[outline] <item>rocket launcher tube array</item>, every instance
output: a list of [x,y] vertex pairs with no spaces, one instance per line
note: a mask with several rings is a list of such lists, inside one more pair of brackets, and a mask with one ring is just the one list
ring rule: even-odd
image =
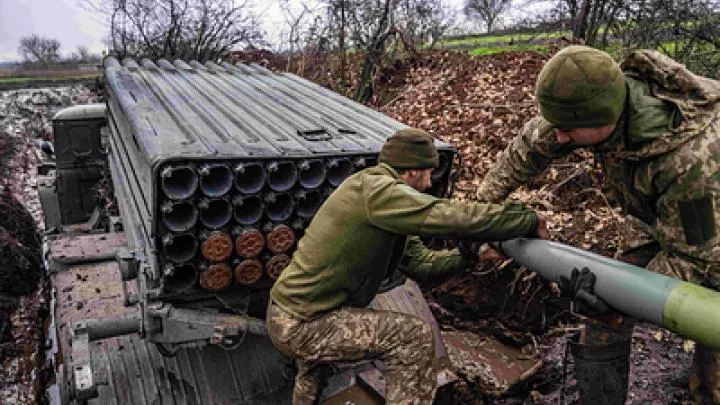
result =
[[327,166],[327,179],[330,184],[334,187],[339,186],[345,178],[352,174],[354,167],[352,163],[349,159],[345,158],[333,158],[328,161]]
[[563,244],[544,240],[519,238],[496,244],[504,253],[512,257],[521,264],[538,273],[544,278],[559,283],[561,276],[570,277],[572,269],[587,267],[596,275],[595,294],[604,301],[616,309],[626,314],[648,321],[720,351],[720,292],[653,272],[643,268]]
[[234,179],[233,172],[227,165],[219,163],[213,164],[206,164],[199,169],[200,180],[199,181],[199,187],[204,194],[211,197],[217,197],[222,196],[228,192],[233,187]]

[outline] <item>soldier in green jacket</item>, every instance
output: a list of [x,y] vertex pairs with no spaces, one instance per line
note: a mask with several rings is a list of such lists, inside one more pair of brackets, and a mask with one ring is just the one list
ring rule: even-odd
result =
[[[647,50],[634,52],[619,66],[604,52],[583,46],[570,46],[560,51],[545,64],[537,79],[536,93],[541,115],[528,122],[505,150],[498,155],[496,163],[486,175],[477,192],[479,201],[502,202],[511,191],[545,169],[551,160],[564,156],[576,148],[589,147],[601,164],[614,197],[624,211],[644,223],[652,244],[647,245],[652,251],[650,262],[638,263],[652,270],[716,289],[720,288],[720,214],[720,82],[693,74],[682,65],[659,53]],[[696,349],[690,385],[699,398],[710,398],[715,403],[720,403],[720,355],[699,344]]]
[[431,170],[438,166],[438,154],[430,135],[418,129],[398,130],[383,146],[379,164],[350,176],[332,193],[316,214],[300,241],[291,261],[272,288],[267,317],[268,332],[275,346],[283,353],[299,361],[293,396],[293,404],[311,404],[317,400],[318,381],[311,369],[317,364],[377,359],[386,361],[386,399],[388,404],[432,404],[436,388],[436,373],[434,365],[434,337],[430,325],[418,317],[396,312],[366,309],[377,293],[383,280],[399,268],[412,278],[423,279],[452,273],[468,267],[477,257],[477,250],[464,255],[458,249],[435,251],[426,248],[418,237],[428,237],[493,241],[525,236],[547,237],[545,222],[532,211],[517,204],[460,203],[434,197],[420,192],[430,185]]

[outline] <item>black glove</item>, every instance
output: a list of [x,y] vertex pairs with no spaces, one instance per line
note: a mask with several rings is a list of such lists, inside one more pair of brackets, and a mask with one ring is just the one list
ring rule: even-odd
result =
[[458,247],[460,252],[463,257],[476,263],[479,259],[478,254],[479,254],[479,250],[483,243],[479,241],[476,241],[468,239],[464,239],[459,241]]
[[594,290],[596,275],[585,266],[580,272],[577,268],[573,268],[570,279],[561,275],[559,285],[562,291],[576,303],[580,304],[578,309],[582,312],[592,315],[596,315],[608,312],[610,309],[607,304],[595,295]]

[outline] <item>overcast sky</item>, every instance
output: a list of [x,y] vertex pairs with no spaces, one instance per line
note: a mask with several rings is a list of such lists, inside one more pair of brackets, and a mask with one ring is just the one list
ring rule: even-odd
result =
[[[78,46],[86,46],[92,53],[99,53],[106,48],[104,41],[106,34],[106,28],[102,22],[102,17],[81,7],[78,0],[0,0],[0,62],[20,60],[17,50],[20,38],[28,35],[35,34],[59,40],[61,44],[61,54],[66,56],[76,51]],[[262,13],[265,29],[270,31],[284,20],[279,9],[278,0],[255,0],[255,12]]]
[[[61,44],[61,55],[66,56],[76,51],[78,46],[86,46],[92,53],[99,53],[105,49],[104,39],[106,35],[106,28],[102,22],[101,17],[81,7],[78,0],[0,0],[0,62],[20,60],[17,50],[20,38],[33,34],[59,40]],[[261,15],[265,29],[272,41],[277,34],[278,29],[284,22],[284,17],[279,7],[279,0],[254,0],[255,11]],[[456,7],[462,4],[463,0],[446,0],[446,4]]]

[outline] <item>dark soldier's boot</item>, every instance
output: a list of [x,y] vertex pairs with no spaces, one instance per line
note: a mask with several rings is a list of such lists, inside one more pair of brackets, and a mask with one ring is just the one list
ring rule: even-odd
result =
[[703,405],[709,404],[716,405],[720,404],[720,352],[717,352],[706,346],[700,344],[696,344],[695,353],[689,380],[689,386],[694,398],[694,404]]
[[296,363],[298,371],[296,375],[292,401],[293,405],[311,405],[318,404],[320,396],[327,383],[331,370],[331,366],[323,364],[315,364],[298,360]]

